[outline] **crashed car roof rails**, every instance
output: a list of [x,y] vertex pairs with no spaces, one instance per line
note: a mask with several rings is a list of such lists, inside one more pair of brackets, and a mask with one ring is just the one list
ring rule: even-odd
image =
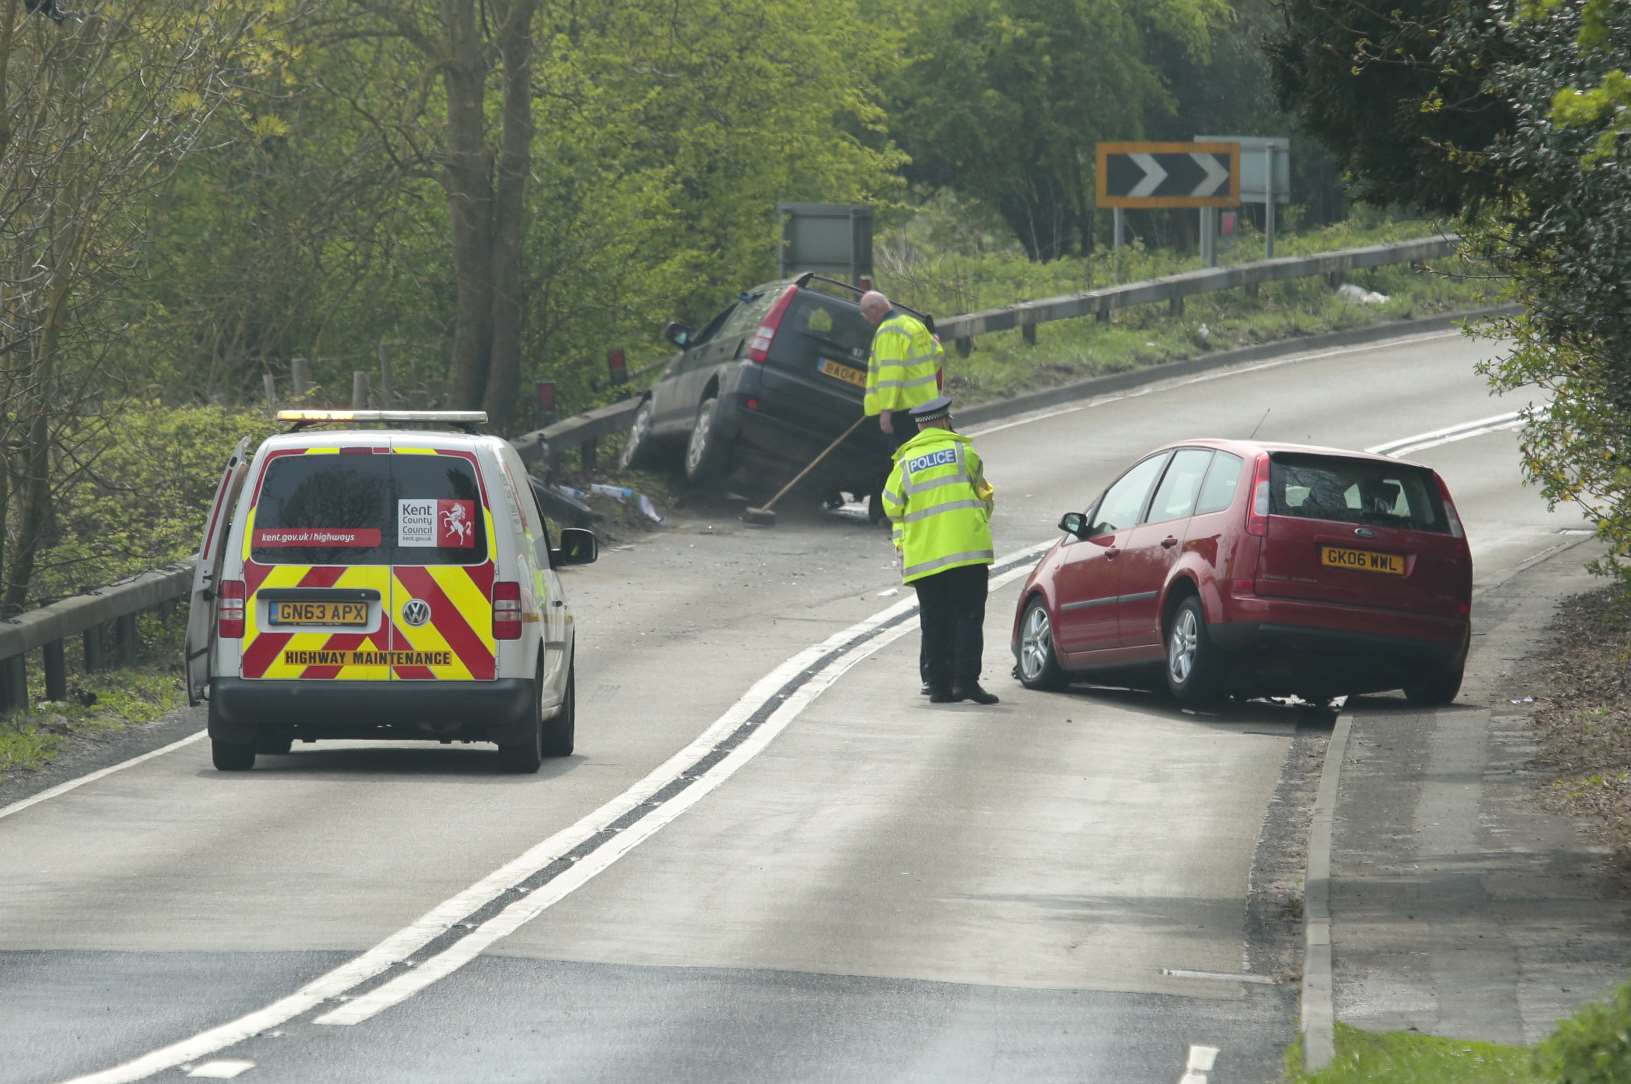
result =
[[[853,295],[857,301],[865,291],[853,284],[811,272],[805,272],[793,279],[793,285],[806,289],[813,283],[820,283],[837,287]],[[925,313],[891,299],[891,305],[910,313],[923,322],[929,329],[932,334],[935,330],[933,317]]]

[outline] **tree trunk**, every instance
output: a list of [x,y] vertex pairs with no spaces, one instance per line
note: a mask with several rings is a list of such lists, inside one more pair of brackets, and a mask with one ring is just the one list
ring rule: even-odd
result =
[[499,47],[504,87],[501,140],[492,231],[492,334],[489,371],[483,398],[484,408],[496,429],[505,430],[512,419],[519,389],[521,336],[525,308],[523,262],[526,184],[530,170],[530,153],[534,130],[530,79],[531,27],[537,0],[514,0],[500,31]]
[[474,0],[442,0],[450,51],[444,74],[448,113],[448,147],[444,175],[453,233],[453,256],[457,307],[450,364],[451,406],[467,410],[481,405],[486,388],[491,345],[492,279],[491,233],[493,226],[490,160],[483,144],[485,72]]

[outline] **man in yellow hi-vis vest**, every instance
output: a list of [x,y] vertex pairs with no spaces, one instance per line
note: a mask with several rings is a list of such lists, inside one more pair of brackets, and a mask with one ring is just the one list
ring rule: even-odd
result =
[[[905,310],[894,307],[886,295],[870,289],[860,298],[859,307],[864,318],[876,327],[870,350],[863,410],[866,416],[876,416],[891,454],[915,432],[905,412],[940,395],[943,351],[937,338],[920,319]],[[869,504],[869,519],[876,524],[883,516],[879,491],[892,464],[880,462]]]
[[915,588],[919,601],[925,675],[934,704],[967,700],[992,705],[999,699],[979,685],[989,568],[995,557],[989,522],[995,493],[984,477],[982,462],[969,439],[951,429],[950,399],[940,396],[911,410],[919,432],[895,451],[893,469],[883,487],[883,507],[892,524],[895,544],[901,555],[903,581]]

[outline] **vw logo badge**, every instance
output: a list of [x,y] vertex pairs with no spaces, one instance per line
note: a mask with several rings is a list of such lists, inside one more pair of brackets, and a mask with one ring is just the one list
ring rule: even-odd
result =
[[401,615],[404,623],[411,627],[419,627],[425,625],[431,618],[431,608],[428,602],[416,598],[410,600],[402,606]]

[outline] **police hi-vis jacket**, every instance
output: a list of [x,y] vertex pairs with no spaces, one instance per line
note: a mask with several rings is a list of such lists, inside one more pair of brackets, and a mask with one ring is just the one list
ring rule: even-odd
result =
[[870,417],[885,411],[905,411],[939,396],[938,376],[944,351],[935,337],[919,319],[901,310],[893,310],[876,328],[869,358],[863,412]]
[[993,489],[983,478],[983,463],[967,437],[944,428],[926,428],[895,451],[895,464],[882,492],[884,512],[892,521],[895,546],[902,553],[902,576],[905,583],[961,566],[993,563],[994,551],[989,521],[993,506]]

